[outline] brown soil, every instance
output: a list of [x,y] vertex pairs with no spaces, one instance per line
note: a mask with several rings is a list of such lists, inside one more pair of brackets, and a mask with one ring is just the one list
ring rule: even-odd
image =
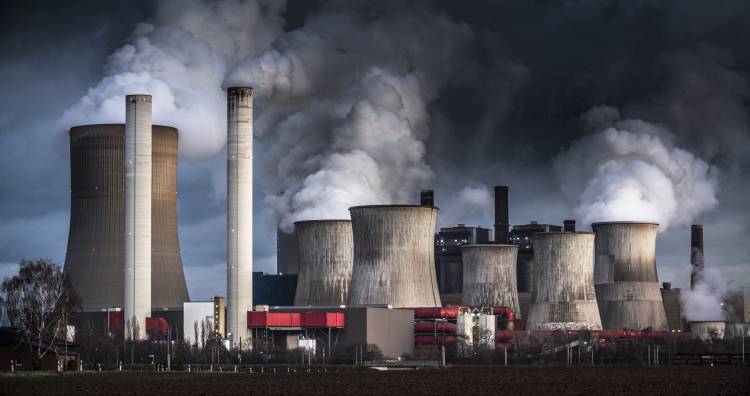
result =
[[657,395],[694,394],[746,394],[750,388],[750,369],[733,367],[626,368],[463,368],[381,372],[363,371],[313,374],[301,373],[284,374],[216,373],[188,373],[114,372],[50,375],[29,374],[0,376],[0,394],[5,395],[84,395],[105,394],[128,395],[164,394],[175,395],[201,394],[316,395],[346,395],[350,394],[387,396],[404,395],[468,395],[513,394],[528,396],[536,394],[618,395],[622,394]]

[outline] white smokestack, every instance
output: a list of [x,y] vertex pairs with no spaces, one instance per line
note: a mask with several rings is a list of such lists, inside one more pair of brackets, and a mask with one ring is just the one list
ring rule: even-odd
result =
[[232,347],[247,345],[250,340],[250,334],[247,328],[247,311],[252,309],[252,256],[253,164],[253,115],[252,88],[244,87],[229,87],[227,91],[228,118],[227,131],[227,272],[227,335]]
[[151,316],[151,226],[152,158],[152,99],[150,95],[127,95],[126,100],[125,163],[125,246],[124,261],[125,265],[124,296],[124,317],[129,323],[126,337],[144,339],[146,331],[146,317]]

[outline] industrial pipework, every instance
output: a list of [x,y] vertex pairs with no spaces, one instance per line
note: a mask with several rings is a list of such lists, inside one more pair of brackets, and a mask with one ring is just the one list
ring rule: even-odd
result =
[[438,208],[433,207],[408,205],[375,205],[350,207],[353,234],[354,252],[354,263],[352,277],[352,284],[349,296],[349,305],[356,306],[379,304],[388,304],[394,308],[415,307],[440,307],[441,302],[436,280],[434,252],[434,239]]
[[602,329],[593,281],[593,256],[594,234],[581,232],[549,232],[534,234],[534,258],[536,267],[532,297],[532,302],[527,323],[527,329],[534,330],[598,330]]
[[668,326],[656,269],[656,237],[658,224],[635,222],[603,222],[592,224],[596,239],[594,278],[595,287],[604,329],[625,329],[640,330],[648,328],[657,331],[667,330]]
[[353,246],[352,225],[350,220],[309,220],[295,223],[300,266],[294,302],[294,306],[335,306],[347,304],[351,282],[353,263]]
[[247,326],[247,311],[252,310],[252,265],[253,240],[252,235],[253,183],[253,89],[248,87],[229,87],[227,91],[227,210],[227,338],[230,342],[231,347],[237,347],[241,349],[250,343],[250,333]]
[[485,244],[483,245],[466,245],[461,248],[463,267],[463,281],[462,304],[483,307],[508,307],[514,312],[519,312],[518,292],[516,286],[516,263],[518,247],[513,245]]

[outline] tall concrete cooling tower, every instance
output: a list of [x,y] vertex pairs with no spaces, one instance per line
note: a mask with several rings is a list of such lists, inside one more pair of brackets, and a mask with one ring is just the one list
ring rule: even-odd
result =
[[[64,269],[81,298],[83,311],[97,311],[111,307],[123,307],[124,298],[125,210],[124,164],[125,124],[103,124],[72,127],[70,131],[71,187],[71,210],[69,236]],[[152,196],[151,309],[180,309],[184,301],[189,301],[180,254],[176,216],[176,182],[178,151],[178,134],[176,128],[154,125],[152,141]]]
[[252,310],[252,260],[253,246],[252,242],[253,180],[253,89],[248,87],[229,87],[227,93],[227,227],[227,336],[232,347],[242,348],[250,343],[250,333],[247,327],[247,311]]
[[657,275],[655,252],[658,224],[633,222],[604,222],[592,224],[596,239],[594,281],[603,325],[605,329],[639,329],[667,330],[667,322]]
[[518,247],[514,245],[488,244],[484,245],[466,245],[461,248],[463,268],[463,279],[462,304],[487,307],[508,307],[520,318],[518,295],[516,284],[516,264]]
[[391,304],[394,308],[413,307],[440,307],[441,302],[436,279],[434,260],[434,239],[438,208],[433,207],[406,205],[376,205],[354,207],[350,208],[354,242],[354,263],[351,288],[349,296],[349,304],[353,306]]
[[549,232],[533,234],[534,258],[536,266],[531,306],[527,322],[527,329],[601,330],[602,326],[593,283],[593,257],[594,237],[592,233]]
[[310,220],[295,223],[300,265],[294,302],[294,306],[335,306],[347,304],[351,282],[353,263],[353,245],[352,226],[350,220]]

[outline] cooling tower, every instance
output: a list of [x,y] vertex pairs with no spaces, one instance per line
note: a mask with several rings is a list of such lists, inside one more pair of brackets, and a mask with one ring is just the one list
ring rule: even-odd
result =
[[[96,311],[112,307],[124,307],[124,236],[125,226],[124,147],[125,124],[105,124],[78,126],[70,129],[71,189],[71,211],[69,236],[64,269],[81,298],[83,311]],[[153,125],[151,209],[152,222],[151,259],[151,308],[180,309],[189,298],[182,267],[178,237],[176,215],[176,182],[178,151],[178,134],[175,128]]]
[[594,279],[597,297],[604,329],[639,329],[667,330],[667,322],[658,281],[655,256],[656,237],[658,224],[652,223],[624,222],[605,222],[592,224],[596,239]]
[[433,207],[406,205],[380,205],[376,206],[360,206],[350,208],[352,223],[354,247],[354,263],[351,288],[349,296],[349,305],[356,306],[378,304],[388,304],[395,308],[412,307],[440,307],[441,302],[436,280],[434,252],[434,239],[438,208]]
[[527,329],[601,330],[602,326],[596,299],[593,280],[593,257],[594,237],[592,233],[549,232],[534,234],[534,259],[536,267],[532,297],[532,302],[527,322]]
[[351,282],[353,263],[353,241],[351,220],[312,220],[296,222],[295,227],[297,238],[300,265],[294,302],[294,306],[335,306],[347,304]]
[[520,318],[518,295],[516,284],[516,263],[518,247],[513,245],[486,244],[488,245],[466,245],[461,248],[463,267],[463,279],[462,304],[483,307],[508,307]]
[[229,87],[227,93],[227,241],[227,337],[232,347],[249,345],[250,335],[247,326],[247,311],[252,310],[252,246],[253,176],[253,113],[252,88],[242,87]]

